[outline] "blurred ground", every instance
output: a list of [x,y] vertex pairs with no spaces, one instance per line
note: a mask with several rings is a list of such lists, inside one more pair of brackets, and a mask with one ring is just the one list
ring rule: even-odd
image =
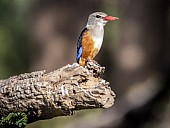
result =
[[12,0],[0,0],[0,77],[1,79],[22,73],[45,69],[49,71],[59,68],[69,63],[75,62],[76,47],[76,43],[80,33],[86,23],[87,18],[90,13],[98,11],[102,11],[110,15],[120,17],[119,21],[108,23],[105,28],[105,34],[103,46],[96,59],[100,64],[106,67],[106,71],[103,77],[111,83],[111,87],[115,92],[117,96],[115,104],[112,108],[105,110],[91,110],[79,112],[74,116],[70,117],[62,117],[33,123],[28,125],[27,128],[54,128],[58,127],[63,128],[131,128],[168,128],[170,125],[170,70],[170,39],[169,35],[170,31],[170,4],[168,0],[145,0],[141,1],[129,0],[88,0],[84,1],[76,0],[71,1],[67,0]]

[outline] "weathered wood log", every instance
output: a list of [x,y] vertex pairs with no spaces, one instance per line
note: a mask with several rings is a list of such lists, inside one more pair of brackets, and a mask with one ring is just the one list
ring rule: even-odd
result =
[[59,69],[49,73],[47,73],[44,71],[38,71],[30,73],[21,74],[17,76],[14,76],[4,80],[0,80],[0,117],[5,116],[12,112],[23,112],[27,113],[29,123],[39,120],[52,118],[58,116],[65,116],[74,114],[74,111],[79,110],[85,109],[102,108],[107,108],[111,107],[114,103],[115,94],[114,93],[109,86],[109,82],[106,81],[99,77],[104,71],[104,67],[102,67],[98,64],[90,61],[85,68],[78,65],[76,62],[71,65],[67,65]]

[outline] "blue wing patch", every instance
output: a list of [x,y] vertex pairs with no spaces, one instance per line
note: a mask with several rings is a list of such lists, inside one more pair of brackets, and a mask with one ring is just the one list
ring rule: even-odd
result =
[[82,56],[83,48],[81,46],[77,52],[76,59],[77,63],[78,63],[81,56]]
[[77,51],[76,60],[78,64],[81,56],[82,56],[83,50],[82,44],[82,40],[84,33],[89,29],[85,28],[84,28],[79,37],[77,44]]

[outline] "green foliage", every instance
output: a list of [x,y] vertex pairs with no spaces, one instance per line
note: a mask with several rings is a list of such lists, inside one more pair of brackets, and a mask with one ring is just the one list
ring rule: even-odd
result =
[[15,113],[11,113],[6,117],[2,117],[0,121],[0,127],[3,128],[25,128],[26,124],[27,126],[27,121],[28,119],[26,114],[22,112],[19,112]]

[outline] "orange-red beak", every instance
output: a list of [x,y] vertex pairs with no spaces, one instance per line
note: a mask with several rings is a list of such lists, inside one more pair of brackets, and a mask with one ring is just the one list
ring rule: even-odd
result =
[[111,16],[105,16],[107,17],[103,17],[104,20],[111,21],[118,20],[119,18]]

